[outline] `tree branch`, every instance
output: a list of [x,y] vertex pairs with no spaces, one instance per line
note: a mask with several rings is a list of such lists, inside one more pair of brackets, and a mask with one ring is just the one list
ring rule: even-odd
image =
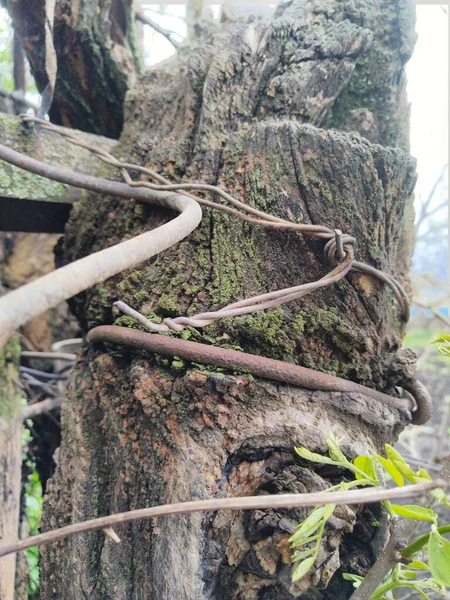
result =
[[448,164],[445,164],[440,174],[434,183],[426,200],[422,205],[420,211],[415,227],[416,231],[416,236],[420,226],[424,223],[422,222],[437,210],[429,212],[428,210],[434,196],[439,185],[442,181],[445,173],[448,167]]
[[0,88],[0,96],[10,99],[17,103],[19,103],[24,106],[33,109],[36,113],[40,107],[38,105],[26,99],[24,95],[24,92],[20,91],[11,91]]
[[22,409],[22,420],[32,419],[40,415],[57,409],[61,407],[65,400],[66,399],[59,397],[44,400],[40,402],[27,406]]
[[417,305],[417,306],[426,310],[430,310],[437,319],[438,319],[444,324],[448,327],[450,327],[450,320],[449,320],[438,312],[434,307],[425,304],[416,299],[413,299],[413,303]]
[[21,357],[30,358],[44,359],[49,360],[58,360],[71,362],[76,361],[78,355],[73,353],[57,352],[52,352],[30,351],[21,351]]
[[139,10],[136,10],[135,16],[137,20],[141,21],[142,23],[147,25],[151,27],[156,31],[167,39],[174,47],[177,51],[181,45],[177,41],[172,38],[173,32],[167,30],[162,27],[152,19]]
[[75,534],[109,528],[119,524],[157,517],[200,512],[227,510],[273,509],[300,507],[312,507],[328,504],[347,505],[377,502],[388,499],[394,499],[409,498],[423,495],[427,491],[443,486],[444,482],[440,480],[393,489],[387,489],[379,487],[354,491],[324,493],[319,492],[300,494],[289,494],[224,498],[195,501],[183,502],[146,508],[120,513],[74,524],[27,538],[15,543],[0,546],[0,557],[38,545],[52,542]]

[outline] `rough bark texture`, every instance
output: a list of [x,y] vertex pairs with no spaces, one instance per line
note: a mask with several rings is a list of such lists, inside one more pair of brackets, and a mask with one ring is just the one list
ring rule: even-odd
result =
[[[0,113],[0,139],[2,144],[42,161],[55,165],[82,171],[89,174],[94,174],[102,163],[85,149],[72,145],[64,138],[52,132],[41,128],[36,130],[33,125],[23,123],[19,118]],[[81,195],[81,190],[37,176],[0,160],[0,196],[15,198],[61,202],[71,202],[77,200]],[[113,139],[71,130],[70,133],[82,138],[85,142],[95,145],[108,153],[117,142]]]
[[[0,350],[0,541],[7,543],[17,539],[19,532],[22,450],[21,442],[22,436],[21,395],[11,379],[19,377],[17,370],[22,342],[25,349],[50,350],[52,343],[64,337],[75,337],[79,331],[78,325],[65,304],[29,321],[21,330],[22,337],[9,341],[6,347]],[[55,268],[54,248],[61,236],[46,234],[12,233],[0,233],[0,295],[47,273]],[[2,143],[36,158],[62,166],[81,169],[85,172],[93,172],[100,164],[85,151],[74,147],[57,136],[41,131],[38,138],[28,126],[23,125],[18,118],[0,114],[0,139]],[[31,174],[0,161],[0,196],[20,199],[47,200],[66,202],[74,200],[80,196],[80,191]],[[14,574],[15,556],[8,557],[0,561],[0,600],[25,599],[28,565],[22,554],[14,596]],[[55,424],[43,416],[36,424],[33,432],[42,448],[55,433]],[[97,144],[108,152],[116,141],[78,132],[85,141]],[[43,368],[40,360],[34,367]]]
[[[57,234],[12,232],[0,234],[0,294],[13,289],[49,272],[55,268],[55,248],[61,236]],[[30,126],[24,124],[17,118],[0,114],[0,135],[1,143],[33,157],[57,165],[77,169],[87,173],[94,173],[101,163],[82,148],[75,147],[62,138],[41,129],[38,136]],[[72,202],[81,196],[82,191],[32,174],[0,161],[0,196],[10,198],[63,202]],[[65,304],[28,322],[21,330],[32,349],[50,350],[51,344],[63,336],[72,337],[76,334],[77,328]],[[75,132],[87,142],[93,143],[109,152],[116,142],[113,140],[80,132]]]
[[[405,144],[406,116],[398,117],[402,101],[402,45],[397,42],[404,5],[394,1],[374,11],[373,2],[295,1],[279,8],[272,23],[252,21],[223,26],[191,53],[146,74],[128,97],[125,128],[117,154],[164,172],[176,180],[201,180],[222,186],[245,202],[292,220],[326,224],[357,236],[357,257],[387,271],[406,284],[411,247],[411,196],[415,180],[414,163],[401,149],[372,144],[357,134],[322,129],[343,109],[344,95],[359,76],[357,67],[370,60],[371,46],[382,45],[386,61],[399,77],[378,84],[389,101],[368,106],[365,99],[382,91],[368,80],[352,106],[371,114],[377,126],[374,142]],[[210,368],[112,348],[88,348],[75,374],[64,416],[64,438],[45,510],[45,529],[104,514],[163,503],[218,496],[321,490],[345,474],[296,460],[292,448],[298,444],[322,452],[330,430],[341,437],[347,454],[374,452],[395,439],[405,424],[400,414],[361,396],[308,391]],[[387,526],[371,527],[380,516],[378,507],[339,509],[330,522],[314,571],[293,586],[288,539],[304,510],[208,514],[138,523],[121,529],[121,545],[116,546],[100,532],[57,543],[42,549],[43,599],[142,599],[348,599],[352,587],[340,577],[343,570],[364,574],[382,545]],[[323,244],[295,234],[262,229],[207,210],[202,224],[190,238],[134,271],[116,277],[75,299],[72,305],[84,328],[114,321],[110,305],[119,297],[150,316],[193,314],[254,294],[317,279],[330,268],[323,256]],[[411,356],[398,351],[404,331],[392,293],[372,278],[353,274],[337,285],[273,311],[219,322],[201,332],[187,331],[181,335],[208,344],[225,345],[319,369],[388,391],[411,375]],[[168,220],[168,211],[102,197],[101,203],[86,195],[75,207],[66,236],[66,260],[77,258]],[[387,43],[384,32],[391,27],[391,43]],[[117,322],[133,327],[126,317]]]
[[[126,92],[134,84],[140,65],[134,30],[134,12],[131,0],[58,0],[55,7],[54,44],[58,59],[58,72],[54,99],[50,112],[51,121],[63,125],[111,137],[119,137],[123,122],[123,104]],[[45,0],[7,0],[7,6],[15,28],[22,40],[39,91],[43,92],[48,82],[48,78],[45,66]]]

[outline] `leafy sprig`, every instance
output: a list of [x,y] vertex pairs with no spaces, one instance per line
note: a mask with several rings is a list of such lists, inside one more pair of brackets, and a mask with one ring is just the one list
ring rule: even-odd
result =
[[[398,516],[410,519],[428,521],[432,524],[430,530],[402,551],[402,555],[408,564],[396,564],[382,584],[372,596],[371,600],[382,600],[395,588],[405,587],[414,590],[423,598],[429,598],[426,591],[432,591],[444,597],[446,593],[445,588],[450,586],[450,542],[444,538],[443,534],[450,532],[450,525],[438,527],[438,515],[431,509],[412,504],[396,505],[386,500],[382,503],[391,519]],[[302,447],[295,448],[296,453],[303,459],[314,463],[331,465],[348,470],[354,475],[355,479],[351,481],[344,481],[323,491],[346,491],[357,486],[381,486],[380,473],[384,470],[397,486],[403,487],[405,483],[416,484],[432,480],[426,469],[420,468],[415,472],[397,450],[388,444],[384,445],[386,456],[378,455],[371,456],[359,455],[352,462],[345,456],[340,447],[340,440],[332,434],[326,441],[328,456],[319,454]],[[314,509],[299,526],[290,539],[292,551],[292,561],[299,563],[294,570],[292,576],[293,581],[297,581],[306,575],[313,567],[317,558],[327,521],[332,515],[336,506],[332,503]],[[431,492],[437,502],[450,506],[444,490],[436,489]],[[355,587],[359,586],[364,578],[345,572],[344,579],[352,581]],[[419,560],[419,552],[427,548],[429,565]],[[431,577],[427,579],[416,579],[419,571],[430,571]]]
[[[31,440],[31,435],[28,428],[22,428],[22,446],[23,460],[30,471],[25,482],[24,488],[25,502],[25,513],[29,535],[36,535],[39,531],[40,520],[42,512],[43,496],[42,486],[40,480],[36,467],[35,460],[28,456],[27,451],[28,446]],[[36,594],[38,590],[40,581],[39,558],[39,551],[38,546],[33,546],[26,551],[26,555],[28,564],[28,573],[27,592],[30,597]]]
[[446,334],[439,334],[431,343],[436,344],[437,350],[439,353],[447,357],[450,357],[450,335]]

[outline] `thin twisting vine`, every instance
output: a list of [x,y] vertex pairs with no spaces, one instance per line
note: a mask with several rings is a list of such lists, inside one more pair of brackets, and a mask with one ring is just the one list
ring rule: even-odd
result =
[[[192,317],[165,318],[162,324],[152,324],[149,320],[146,325],[152,331],[159,332],[172,330],[180,331],[187,326],[202,327],[210,324],[218,318],[232,317],[274,307],[297,299],[312,291],[339,281],[351,270],[377,277],[392,289],[401,309],[402,317],[406,322],[409,318],[409,301],[404,289],[392,276],[374,267],[355,260],[353,247],[356,243],[355,238],[339,230],[320,225],[291,222],[254,208],[240,201],[217,186],[198,183],[172,183],[158,173],[145,167],[121,161],[102,149],[87,143],[72,133],[41,119],[27,115],[21,115],[24,122],[32,122],[67,139],[70,143],[86,149],[107,164],[119,169],[126,183],[131,187],[144,187],[156,191],[179,191],[204,206],[227,213],[240,219],[270,228],[296,231],[325,241],[324,254],[334,269],[318,281],[260,295],[233,303],[217,311],[199,314]],[[234,208],[187,193],[187,190],[213,193],[231,204]],[[159,184],[143,181],[133,181],[129,173],[130,169],[160,182]]]
[[[16,328],[31,318],[101,281],[126,269],[132,268],[141,262],[182,240],[197,227],[201,219],[201,205],[223,211],[245,220],[268,227],[296,231],[325,241],[324,254],[334,269],[319,280],[237,301],[218,310],[192,316],[167,319],[161,324],[153,323],[122,302],[117,303],[117,307],[141,322],[152,332],[180,331],[187,326],[204,327],[219,318],[232,317],[275,307],[297,299],[313,291],[341,280],[351,270],[367,273],[385,282],[393,292],[400,305],[404,319],[408,318],[409,306],[407,297],[402,287],[393,277],[371,266],[354,260],[354,247],[356,240],[348,234],[320,225],[289,222],[246,205],[218,187],[195,183],[170,184],[163,177],[147,168],[119,161],[112,155],[81,140],[73,134],[40,119],[23,115],[24,121],[36,123],[38,128],[44,128],[64,136],[69,142],[85,148],[106,163],[121,170],[126,184],[81,174],[40,162],[0,145],[0,158],[42,176],[93,191],[169,207],[180,213],[177,218],[157,228],[78,260],[23,286],[0,299],[0,343]],[[426,422],[430,418],[432,404],[429,395],[419,382],[415,381],[403,385],[403,400],[381,394],[380,401],[413,413],[412,419],[417,425]],[[342,391],[349,382],[340,379],[339,387],[325,374],[317,373],[313,378],[316,389]],[[186,189],[216,193],[233,206],[232,207],[191,195]],[[134,182],[128,172],[132,169],[156,179],[160,184],[143,181]],[[267,364],[260,372],[273,372]],[[305,381],[306,374],[302,373],[296,380]],[[375,396],[365,389],[366,395]],[[29,297],[35,298],[31,305]]]

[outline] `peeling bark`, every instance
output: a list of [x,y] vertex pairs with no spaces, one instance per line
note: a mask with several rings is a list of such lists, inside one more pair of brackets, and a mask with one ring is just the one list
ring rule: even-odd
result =
[[[293,1],[279,8],[272,23],[249,20],[223,26],[191,52],[148,72],[127,98],[125,128],[116,153],[180,180],[216,183],[251,205],[292,220],[326,224],[357,236],[357,258],[388,271],[406,285],[412,241],[411,196],[415,181],[415,163],[403,150],[370,143],[359,134],[324,129],[379,32],[361,23],[361,15],[374,8],[371,2]],[[45,508],[45,529],[101,515],[155,504],[220,496],[320,490],[343,479],[344,473],[298,461],[292,450],[298,444],[323,453],[330,430],[343,439],[343,450],[349,455],[379,451],[385,442],[393,442],[405,424],[400,414],[363,396],[309,391],[220,370],[113,347],[85,347],[84,360],[78,365],[63,415],[64,438]],[[124,526],[119,533],[123,543],[115,545],[100,532],[61,541],[42,549],[43,599],[151,598],[155,600],[246,599],[348,599],[352,585],[342,580],[342,570],[365,574],[383,545],[387,530],[379,506],[340,508],[329,523],[315,568],[304,580],[292,585],[288,539],[304,510],[219,513],[160,519]],[[84,328],[115,321],[110,307],[119,297],[147,315],[166,317],[218,308],[231,301],[318,278],[328,270],[321,243],[293,233],[270,231],[206,210],[202,225],[185,241],[135,271],[123,273],[73,299],[73,308]],[[224,345],[326,371],[387,391],[411,377],[413,357],[399,351],[404,328],[391,292],[369,276],[352,274],[339,284],[269,312],[220,321],[199,332],[187,331],[182,335],[207,344]],[[171,217],[166,210],[91,195],[83,197],[73,210],[65,241],[65,257],[69,261],[156,226]],[[390,115],[404,132],[408,120],[398,114],[402,83],[391,83],[394,101],[371,113],[378,124],[376,142],[388,140],[382,124]],[[391,11],[379,12],[377,26],[394,27]],[[390,64],[399,65],[400,47],[385,47]],[[371,110],[364,102],[371,89],[368,81],[359,108]],[[388,5],[401,13],[401,2]],[[126,316],[117,322],[133,327]],[[374,529],[374,518],[383,523]]]

